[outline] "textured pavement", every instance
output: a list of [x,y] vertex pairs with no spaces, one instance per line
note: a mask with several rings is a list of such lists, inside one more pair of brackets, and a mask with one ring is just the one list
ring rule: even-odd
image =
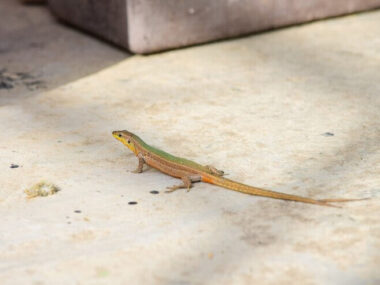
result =
[[[1,41],[0,62],[7,76],[20,83],[0,90],[0,279],[5,284],[380,284],[380,242],[380,83],[380,12],[376,11],[276,31],[248,37],[143,57],[127,55],[112,47],[66,27],[57,27],[56,37],[66,33],[73,35],[65,48],[55,44],[48,49],[39,47],[34,54],[27,47],[16,65],[16,48],[4,49],[7,45],[24,48],[18,40],[6,37],[6,42]],[[111,136],[111,131],[125,128],[138,134],[149,143],[174,154],[225,170],[229,178],[260,187],[316,198],[373,198],[369,200],[344,204],[343,208],[329,208],[250,196],[205,184],[198,184],[188,193],[181,191],[165,195],[164,188],[179,181],[151,169],[140,175],[130,173],[137,165],[137,159]],[[27,199],[23,190],[43,180],[53,183],[62,190],[52,196]],[[27,72],[45,83],[29,89],[19,72]],[[70,54],[79,43],[86,53]],[[56,64],[46,73],[38,65],[39,60],[42,66]],[[33,68],[25,71],[24,64]],[[38,22],[31,29],[38,30]],[[76,66],[84,67],[80,73]]]

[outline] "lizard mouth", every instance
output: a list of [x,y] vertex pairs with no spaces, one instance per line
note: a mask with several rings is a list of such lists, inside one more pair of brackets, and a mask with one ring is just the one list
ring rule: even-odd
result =
[[118,140],[122,142],[122,138],[123,139],[120,133],[116,132],[112,132],[113,137]]

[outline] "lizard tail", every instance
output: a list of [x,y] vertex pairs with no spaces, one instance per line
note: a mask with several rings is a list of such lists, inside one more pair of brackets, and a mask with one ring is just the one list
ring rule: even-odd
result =
[[294,201],[325,206],[334,207],[338,207],[340,206],[331,205],[330,202],[345,202],[362,200],[364,199],[327,199],[317,200],[300,196],[283,193],[273,191],[259,188],[247,185],[231,180],[221,177],[210,175],[202,175],[202,182],[204,182],[220,186],[224,188],[240,192],[247,194],[277,199]]

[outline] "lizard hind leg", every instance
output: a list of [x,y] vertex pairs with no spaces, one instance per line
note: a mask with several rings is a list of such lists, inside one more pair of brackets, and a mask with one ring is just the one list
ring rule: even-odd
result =
[[187,192],[189,192],[193,182],[200,182],[201,180],[201,176],[196,175],[192,176],[185,176],[180,179],[184,182],[182,184],[176,185],[169,187],[167,187],[168,190],[164,192],[169,193],[170,193],[182,188],[188,189],[187,190]]
[[213,166],[209,165],[204,166],[213,174],[217,176],[222,176],[226,173],[223,172],[225,171],[219,170]]

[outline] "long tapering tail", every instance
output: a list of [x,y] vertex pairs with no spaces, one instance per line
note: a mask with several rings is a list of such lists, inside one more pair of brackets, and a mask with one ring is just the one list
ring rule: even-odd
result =
[[277,199],[294,201],[325,206],[338,207],[329,203],[334,202],[345,202],[363,200],[365,199],[327,199],[317,200],[300,196],[283,193],[259,188],[247,185],[231,180],[224,178],[220,176],[208,175],[202,175],[202,182],[204,182],[220,186],[224,188],[240,192],[247,194]]

